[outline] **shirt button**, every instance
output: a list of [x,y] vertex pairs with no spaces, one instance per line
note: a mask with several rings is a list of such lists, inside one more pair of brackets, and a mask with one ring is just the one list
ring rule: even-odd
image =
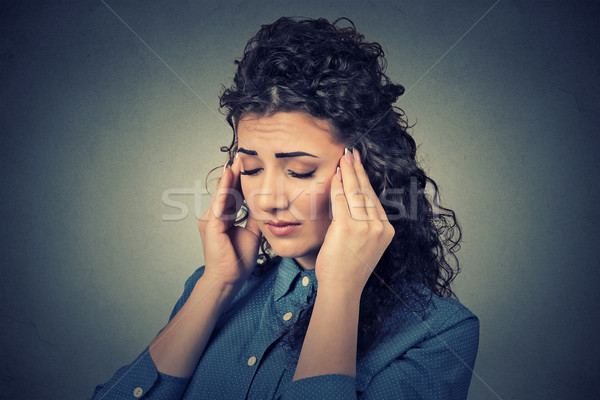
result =
[[140,387],[136,387],[133,392],[134,397],[139,398],[143,395],[143,389]]
[[293,314],[290,312],[286,312],[288,313],[284,314],[283,319],[285,321],[289,321],[292,317]]
[[248,360],[247,362],[248,366],[252,366],[256,363],[257,359],[255,356],[251,356]]
[[309,277],[305,276],[302,279],[302,285],[306,287],[307,286],[308,286],[310,280]]

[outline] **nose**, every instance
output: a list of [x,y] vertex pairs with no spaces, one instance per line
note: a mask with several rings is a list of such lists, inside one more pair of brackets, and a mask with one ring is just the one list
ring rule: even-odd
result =
[[274,171],[268,171],[265,169],[261,177],[261,184],[257,186],[260,188],[253,194],[254,198],[254,203],[259,210],[264,213],[266,218],[271,218],[276,212],[288,209],[290,205],[289,197],[287,191],[287,187],[284,176]]

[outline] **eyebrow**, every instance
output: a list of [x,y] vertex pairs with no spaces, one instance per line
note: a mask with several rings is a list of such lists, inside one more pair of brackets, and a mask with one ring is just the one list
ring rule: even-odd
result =
[[[296,152],[278,153],[275,153],[275,158],[287,158],[292,157],[307,156],[311,157],[318,158],[317,156],[312,154],[300,151]],[[244,148],[239,147],[241,148],[238,148],[238,152],[254,156],[258,156],[257,152],[253,150],[249,150]]]

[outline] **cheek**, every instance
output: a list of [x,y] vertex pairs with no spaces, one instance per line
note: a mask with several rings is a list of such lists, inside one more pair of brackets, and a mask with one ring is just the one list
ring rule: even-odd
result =
[[328,191],[326,194],[319,194],[315,201],[316,211],[314,215],[315,217],[313,221],[312,221],[316,236],[322,241],[331,223],[330,208],[330,195]]
[[240,183],[242,198],[245,199],[246,199],[245,193],[247,193],[248,189],[246,183],[245,185],[244,180],[241,180],[241,185]]
[[330,189],[328,185],[326,188],[321,188],[321,190],[316,192],[312,192],[307,195],[304,200],[302,206],[304,210],[310,210],[310,215],[314,216],[316,220],[314,222],[318,223],[325,222],[329,223],[330,199]]
[[247,180],[242,178],[241,179],[240,185],[241,189],[241,192],[242,198],[246,200],[248,202],[249,199],[251,199],[251,193],[256,190],[255,185],[249,184]]
[[250,185],[244,183],[242,179],[241,186],[241,192],[242,200],[246,200],[245,201],[248,207],[252,210],[254,206],[249,199],[250,197],[246,195],[251,192],[252,189]]

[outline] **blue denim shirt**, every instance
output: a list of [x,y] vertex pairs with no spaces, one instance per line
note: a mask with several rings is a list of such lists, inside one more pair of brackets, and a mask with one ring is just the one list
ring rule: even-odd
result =
[[[130,399],[280,399],[284,400],[301,399],[466,399],[478,347],[479,319],[455,299],[433,296],[424,313],[414,313],[403,307],[386,322],[385,336],[376,342],[376,346],[357,362],[356,378],[339,374],[332,374],[309,377],[292,382],[299,351],[282,346],[279,340],[288,327],[297,321],[299,312],[308,307],[317,290],[317,283],[314,270],[302,270],[293,259],[281,258],[279,264],[261,276],[251,276],[225,312],[220,317],[193,376],[189,378],[174,377],[157,372],[147,348],[130,364],[119,369],[109,381],[96,387],[93,400]],[[183,294],[174,307],[171,318],[180,310],[205,270],[201,266],[186,282]]]

